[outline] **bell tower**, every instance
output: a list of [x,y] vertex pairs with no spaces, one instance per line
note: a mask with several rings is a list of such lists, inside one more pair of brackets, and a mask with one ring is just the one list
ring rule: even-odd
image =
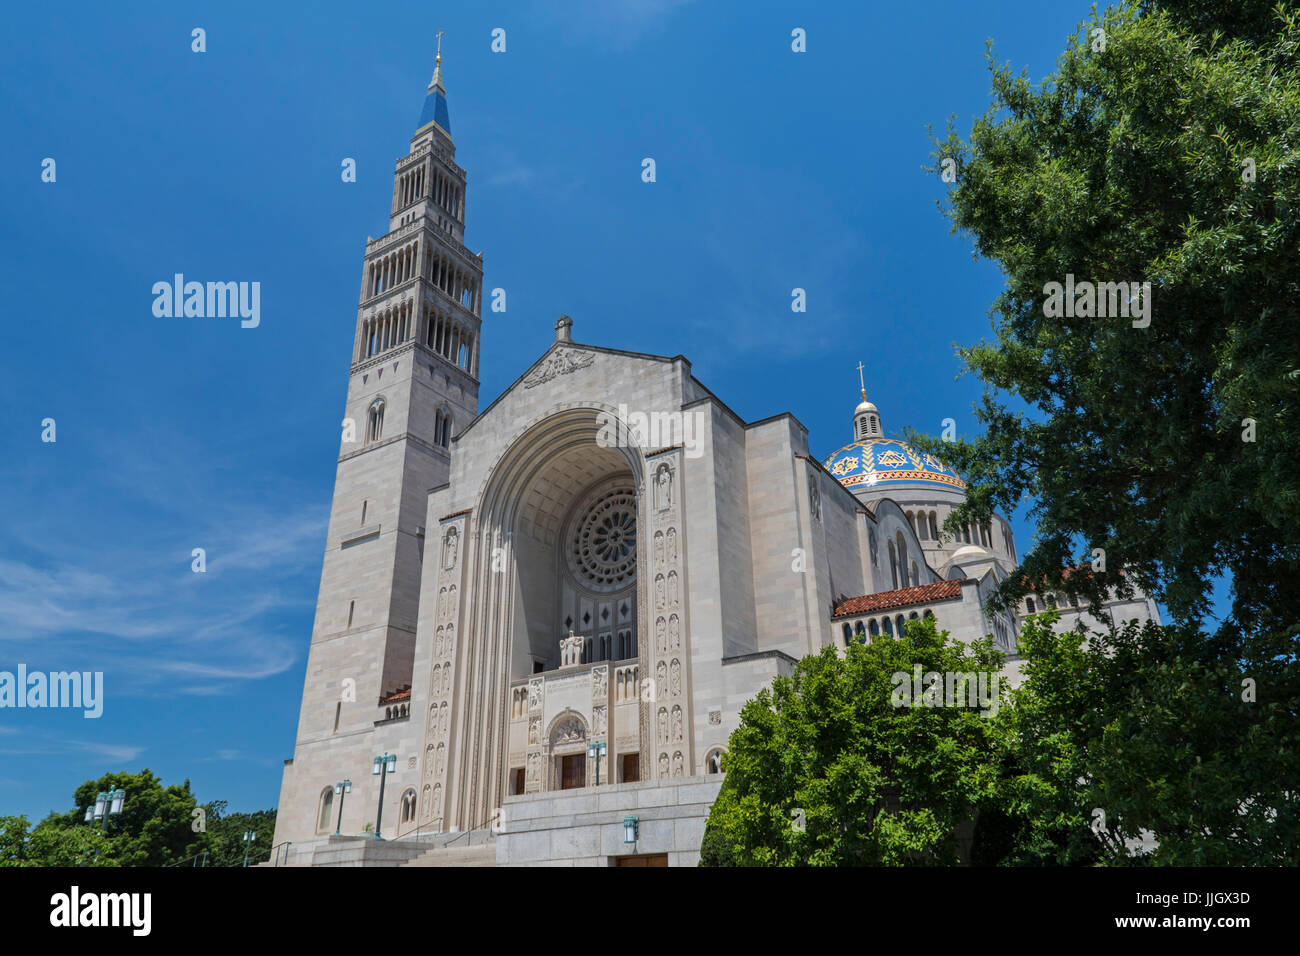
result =
[[384,701],[411,688],[422,563],[438,556],[426,554],[425,526],[428,490],[448,482],[453,437],[477,415],[482,258],[464,247],[466,172],[457,166],[441,69],[440,35],[436,65],[408,153],[396,161],[388,234],[366,242],[335,488],[295,750],[295,764],[330,780],[343,749],[368,747]]

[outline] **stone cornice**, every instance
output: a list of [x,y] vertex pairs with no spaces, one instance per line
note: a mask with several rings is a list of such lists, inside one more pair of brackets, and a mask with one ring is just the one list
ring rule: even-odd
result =
[[481,271],[482,267],[482,255],[475,254],[453,237],[439,230],[422,217],[392,230],[386,235],[367,241],[365,255],[367,262],[373,256],[377,256],[410,239],[419,231],[426,231],[451,251],[460,254],[466,263]]

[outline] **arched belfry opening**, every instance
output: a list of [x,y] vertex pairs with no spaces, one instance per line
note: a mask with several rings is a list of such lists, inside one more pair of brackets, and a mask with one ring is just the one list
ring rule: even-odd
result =
[[[576,753],[557,764],[549,728],[557,706],[571,707],[595,741],[609,740],[616,682],[635,670],[642,642],[639,568],[646,563],[644,467],[641,448],[630,442],[610,439],[620,434],[613,409],[587,406],[560,409],[526,427],[492,469],[474,518],[479,544],[465,661],[465,727],[460,792],[467,796],[461,826],[472,826],[498,806],[504,794],[589,785]],[[599,778],[609,780],[609,764],[603,763]]]

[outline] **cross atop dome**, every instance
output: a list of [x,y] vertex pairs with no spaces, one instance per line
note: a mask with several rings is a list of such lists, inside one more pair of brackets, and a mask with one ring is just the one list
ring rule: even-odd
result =
[[866,439],[884,437],[879,413],[877,407],[867,399],[863,374],[864,366],[860,361],[858,367],[862,400],[854,412],[854,440],[858,441]]

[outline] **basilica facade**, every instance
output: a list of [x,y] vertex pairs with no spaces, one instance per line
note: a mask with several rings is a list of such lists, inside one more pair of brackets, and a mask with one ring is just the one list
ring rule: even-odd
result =
[[[947,538],[940,531],[966,490],[960,475],[887,433],[881,411],[862,394],[849,422],[852,441],[824,460],[811,453],[808,430],[791,413],[745,422],[697,378],[689,360],[578,342],[570,318],[560,316],[551,346],[488,406],[478,408],[483,259],[465,248],[466,173],[456,163],[440,57],[408,155],[397,161],[388,235],[367,241],[342,441],[294,755],[284,766],[275,840],[285,860],[304,864],[400,862],[418,852],[439,853],[453,834],[491,834],[496,863],[692,864],[720,778],[720,759],[744,703],[806,654],[899,634],[907,619],[930,615],[961,640],[993,634],[1014,676],[1019,618],[1045,604],[993,614],[984,605],[994,585],[1017,567],[1014,535],[1003,517]],[[391,849],[409,843],[415,850],[380,854],[356,842],[375,824]],[[1119,617],[1154,617],[1155,606],[1143,598],[1107,607]],[[1085,614],[1061,601],[1064,628]]]

